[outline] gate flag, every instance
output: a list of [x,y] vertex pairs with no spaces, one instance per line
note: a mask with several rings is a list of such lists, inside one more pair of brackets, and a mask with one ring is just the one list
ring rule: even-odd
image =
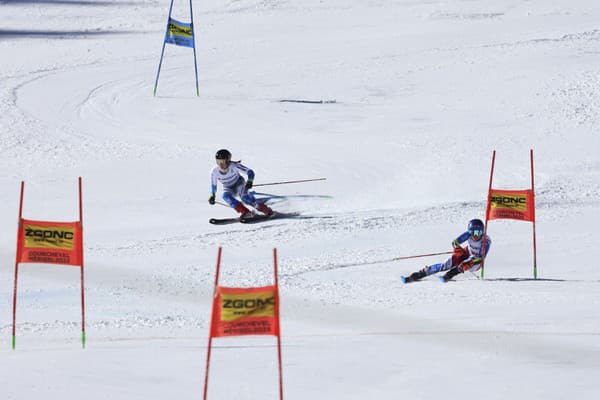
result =
[[171,0],[170,2],[165,35],[163,42],[158,69],[156,76],[153,94],[156,96],[159,78],[163,61],[165,51],[165,47],[167,43],[190,48],[193,48],[195,78],[196,84],[196,95],[199,96],[198,77],[195,42],[193,15],[193,11],[192,0],[189,0],[190,23],[187,23],[176,20],[171,17],[173,9],[174,0]]
[[278,279],[277,249],[273,249],[273,269],[274,283],[268,286],[258,287],[225,287],[219,285],[222,248],[218,247],[212,307],[207,350],[203,400],[208,400],[209,371],[211,362],[212,342],[214,338],[229,337],[248,335],[270,335],[275,336],[277,343],[277,350],[279,381],[279,400],[283,400],[283,388],[281,342]]
[[168,24],[167,33],[165,37],[165,42],[168,43],[186,47],[194,48],[194,35],[193,30],[191,24],[181,22],[174,19],[170,18]]
[[532,190],[505,190],[491,189],[490,194],[490,201],[487,218],[488,220],[501,219],[510,219],[533,222],[535,219],[534,195]]
[[22,219],[19,225],[17,244],[17,262],[22,263],[47,263],[80,266],[82,258],[82,235],[80,222],[58,222],[36,221]]
[[279,327],[275,312],[276,298],[276,286],[253,288],[232,288],[217,286],[217,297],[214,302],[212,329],[211,336],[216,337],[251,335],[279,335]]
[[82,318],[81,331],[82,348],[85,348],[86,339],[85,326],[85,306],[84,273],[83,232],[82,178],[78,177],[79,205],[79,221],[71,222],[58,222],[31,220],[22,218],[23,210],[24,190],[25,182],[21,181],[21,186],[19,206],[15,265],[13,299],[12,328],[12,348],[16,349],[16,320],[19,267],[21,263],[31,263],[54,264],[76,266],[80,268],[81,301],[81,314]]
[[[489,182],[487,203],[485,215],[485,220],[484,237],[487,233],[489,228],[488,223],[489,220],[503,219],[508,219],[531,222],[533,229],[533,271],[534,279],[537,279],[536,219],[535,214],[534,170],[533,154],[533,150],[530,148],[530,165],[531,185],[530,189],[518,190],[506,190],[494,189],[492,186],[494,171],[496,151],[493,151]],[[484,278],[485,259],[481,267],[481,278]],[[482,251],[485,253],[485,243]]]

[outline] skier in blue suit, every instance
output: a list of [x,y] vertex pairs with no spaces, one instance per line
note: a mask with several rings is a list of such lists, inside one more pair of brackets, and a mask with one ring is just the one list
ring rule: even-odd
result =
[[[480,269],[483,258],[487,255],[491,245],[491,241],[490,237],[484,234],[484,223],[478,219],[472,219],[468,225],[468,230],[457,237],[452,243],[454,250],[452,256],[443,263],[432,264],[406,277],[402,276],[401,279],[403,283],[407,283],[416,281],[433,274],[443,271],[449,271],[444,275],[438,278],[444,283],[461,273],[468,271],[476,271]],[[463,248],[462,244],[467,242],[467,246]],[[486,253],[482,256],[484,247]]]

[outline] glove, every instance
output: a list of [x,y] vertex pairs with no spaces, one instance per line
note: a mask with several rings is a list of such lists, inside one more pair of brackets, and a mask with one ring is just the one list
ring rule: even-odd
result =
[[251,189],[253,185],[253,180],[249,179],[246,183],[245,188],[247,190]]
[[460,247],[455,247],[453,251],[453,256],[465,258],[466,256],[466,250],[459,246]]
[[456,249],[461,248],[461,246],[459,242],[455,239],[452,243],[453,248]]
[[214,205],[215,203],[215,195],[214,193],[212,194],[211,195],[208,200],[209,204]]

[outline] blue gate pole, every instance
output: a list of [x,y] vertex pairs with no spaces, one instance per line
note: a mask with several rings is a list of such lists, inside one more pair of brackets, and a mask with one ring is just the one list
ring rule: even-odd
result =
[[191,24],[193,40],[194,65],[195,69],[195,73],[196,91],[198,97],[199,95],[198,74],[196,57],[195,38],[196,37],[194,28],[193,17],[192,0],[190,0],[190,12]]
[[173,5],[174,0],[171,0],[168,17],[166,30],[165,33],[165,39],[164,37],[161,53],[157,74],[154,87],[153,95],[156,96],[157,89],[160,72],[163,59],[166,42],[166,37],[167,39],[169,25],[171,18],[171,16]]

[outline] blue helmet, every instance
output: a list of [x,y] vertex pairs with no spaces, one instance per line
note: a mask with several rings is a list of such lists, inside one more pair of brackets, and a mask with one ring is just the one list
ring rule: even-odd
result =
[[484,232],[484,223],[479,219],[472,219],[468,224],[468,230],[472,237],[473,236],[482,236]]

